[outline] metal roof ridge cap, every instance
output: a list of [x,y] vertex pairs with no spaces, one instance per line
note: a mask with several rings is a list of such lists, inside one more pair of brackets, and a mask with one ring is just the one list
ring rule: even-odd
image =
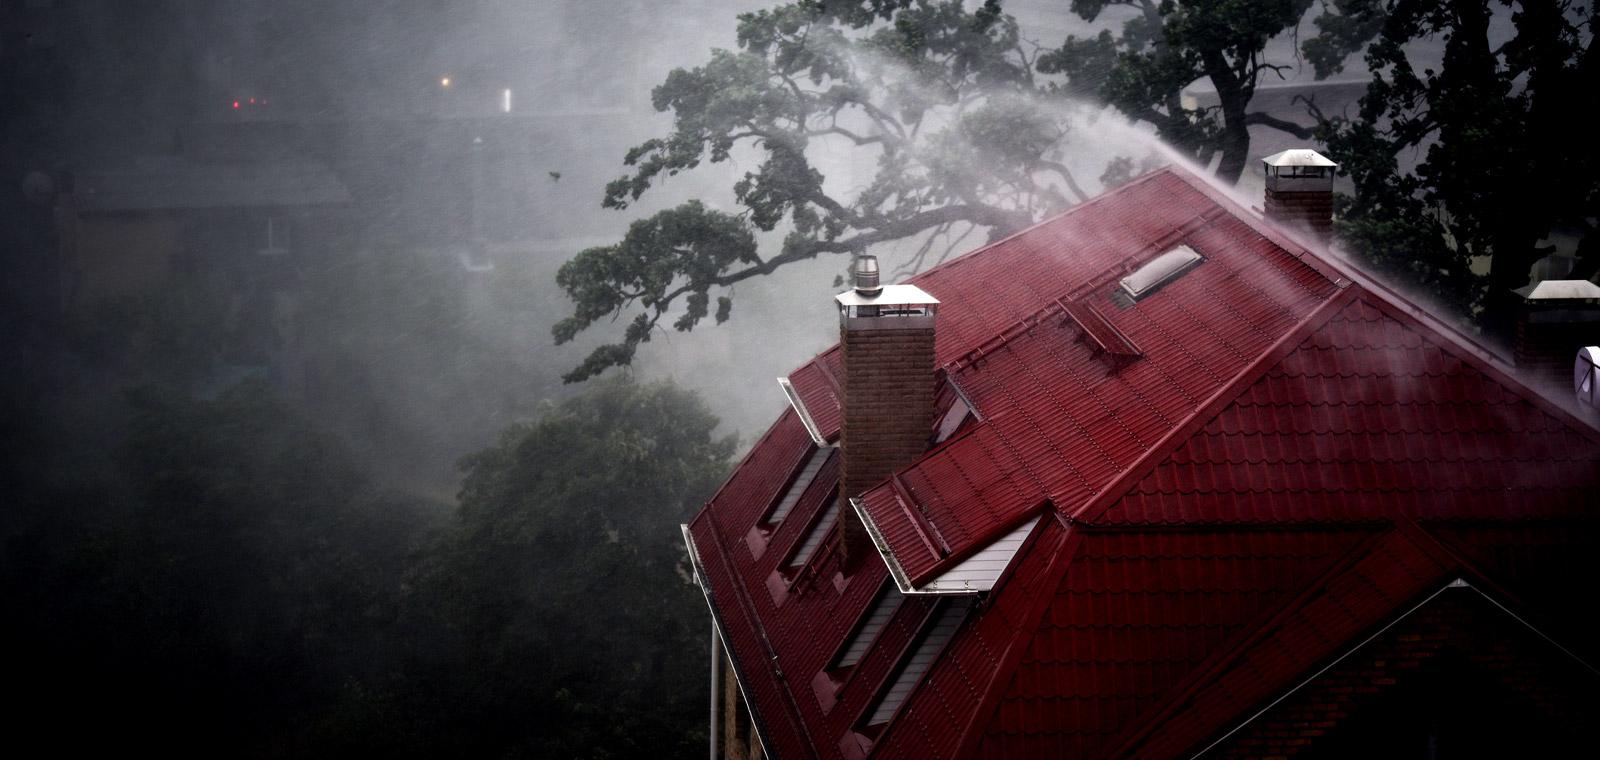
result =
[[1293,257],[1306,265],[1338,287],[1346,287],[1352,279],[1345,267],[1336,265],[1300,238],[1268,222],[1250,209],[1241,206],[1224,192],[1211,186],[1205,180],[1181,167],[1174,166],[1174,174],[1182,179],[1192,188],[1208,197],[1227,214],[1239,220]]
[[1114,197],[1133,187],[1144,184],[1164,174],[1180,171],[1176,165],[1168,164],[1152,170],[1132,179],[1117,187],[1102,193],[1010,234],[967,252],[908,278],[906,282],[910,284],[918,284],[923,278],[959,264],[975,255],[996,247],[1062,219],[1080,210],[1105,202],[1105,199]]
[[1315,308],[1268,347],[1253,361],[1204,400],[1190,415],[1155,442],[1136,460],[1081,506],[1067,515],[1078,523],[1093,523],[1141,478],[1155,468],[1177,447],[1218,414],[1251,384],[1269,369],[1277,364],[1303,340],[1326,322],[1354,297],[1353,289],[1338,290]]

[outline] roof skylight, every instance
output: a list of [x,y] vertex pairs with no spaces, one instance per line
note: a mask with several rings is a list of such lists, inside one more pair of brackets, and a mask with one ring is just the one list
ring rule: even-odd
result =
[[908,660],[904,663],[865,721],[868,727],[878,726],[887,723],[905,701],[939,654],[954,635],[969,608],[968,600],[962,599],[946,603],[935,615],[934,620]]
[[764,521],[769,525],[775,525],[783,521],[815,478],[822,465],[827,459],[831,449],[827,448],[815,448],[799,473],[795,476],[782,498]]
[[815,551],[828,530],[837,520],[839,509],[838,499],[831,499],[831,503],[828,509],[811,528],[800,547],[786,563],[786,567],[791,570],[803,567]]
[[834,668],[844,668],[853,666],[861,660],[870,645],[889,620],[896,608],[901,595],[886,586],[879,594],[870,610],[834,664]]
[[1181,245],[1155,258],[1120,280],[1121,290],[1130,298],[1136,301],[1152,293],[1156,290],[1179,277],[1204,260],[1202,256],[1186,245]]

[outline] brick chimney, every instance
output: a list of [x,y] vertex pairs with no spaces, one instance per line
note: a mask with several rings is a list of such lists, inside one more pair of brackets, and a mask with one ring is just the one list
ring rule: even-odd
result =
[[1310,149],[1291,149],[1263,158],[1266,180],[1264,207],[1266,220],[1284,228],[1310,231],[1318,240],[1327,241],[1332,233],[1333,179],[1337,164]]
[[1514,291],[1521,300],[1521,307],[1517,313],[1513,350],[1515,364],[1528,377],[1544,384],[1560,388],[1570,382],[1578,350],[1600,342],[1600,286],[1585,280],[1546,280]]
[[872,554],[872,543],[849,501],[920,457],[927,448],[935,415],[934,344],[937,299],[913,285],[880,286],[876,257],[860,256],[853,267],[854,288],[838,295],[843,382],[841,448],[840,530],[847,563]]

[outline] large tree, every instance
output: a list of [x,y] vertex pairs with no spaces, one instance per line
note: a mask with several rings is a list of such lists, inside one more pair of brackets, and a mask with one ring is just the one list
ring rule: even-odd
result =
[[678,525],[709,497],[725,475],[736,441],[713,434],[718,422],[696,395],[668,384],[641,384],[619,377],[592,385],[581,395],[545,409],[536,421],[506,429],[499,443],[465,459],[458,519],[418,583],[447,632],[430,668],[397,685],[415,717],[433,723],[422,755],[502,757],[689,757],[703,752],[705,607],[690,578]]
[[[1329,74],[1374,31],[1378,35],[1365,56],[1374,76],[1356,118],[1328,117],[1321,128],[1330,151],[1354,182],[1354,194],[1340,199],[1338,232],[1359,255],[1395,276],[1469,312],[1480,307],[1487,327],[1504,327],[1510,290],[1527,283],[1533,262],[1552,251],[1558,239],[1574,244],[1580,277],[1591,277],[1600,265],[1600,156],[1592,138],[1587,108],[1600,82],[1600,56],[1594,48],[1594,6],[1549,0],[1340,0],[1333,12],[1317,21],[1325,31],[1306,51],[1322,75]],[[1443,60],[1437,69],[1420,67],[1411,60],[1409,43],[1429,38],[1443,41]],[[1500,4],[1510,9],[1509,37],[1490,22]],[[1482,256],[1488,259],[1487,277],[1474,274],[1472,264]],[[1400,163],[1406,156],[1421,156],[1413,168]]]
[[[1070,40],[1050,51],[1028,40],[998,0],[803,0],[739,16],[737,51],[715,50],[706,65],[673,71],[653,93],[653,106],[674,116],[671,133],[633,148],[625,158],[632,172],[606,187],[604,206],[623,210],[666,177],[738,156],[756,167],[734,183],[737,212],[693,201],[634,222],[620,243],[584,250],[562,267],[556,279],[575,302],[574,313],[553,328],[560,344],[602,319],[627,318],[621,341],[599,347],[564,378],[570,383],[631,362],[636,349],[673,313],[672,328],[689,331],[709,315],[721,323],[732,311],[726,287],[798,261],[829,254],[858,254],[877,244],[904,239],[920,241],[906,269],[922,267],[933,249],[947,255],[978,230],[994,240],[1088,197],[1068,158],[1072,104],[1100,100],[1155,126],[1160,136],[1203,161],[1220,154],[1219,177],[1235,182],[1244,164],[1251,123],[1299,129],[1246,108],[1260,79],[1278,67],[1262,58],[1267,39],[1295,25],[1311,0],[1140,2],[1120,37]],[[1205,77],[1217,87],[1222,104],[1213,108],[1183,109],[1178,91]],[[1112,2],[1074,0],[1073,10],[1092,21]],[[1112,162],[1100,179],[1109,184],[1129,171],[1127,158]],[[762,248],[761,235],[782,232],[775,251]],[[1081,152],[1109,159],[1104,147],[1091,146]]]
[[[1250,125],[1264,125],[1309,139],[1311,131],[1293,122],[1248,107],[1264,77],[1280,74],[1291,66],[1266,59],[1267,41],[1297,25],[1313,0],[1071,0],[1072,10],[1091,22],[1109,7],[1124,6],[1136,11],[1117,36],[1106,30],[1088,40],[1069,36],[1061,46],[1038,59],[1040,71],[1066,75],[1065,90],[1076,95],[1094,97],[1117,107],[1130,117],[1154,126],[1160,138],[1206,165],[1217,159],[1216,177],[1231,184],[1239,180],[1249,155]],[[1215,89],[1218,105],[1190,108],[1182,102],[1182,90],[1203,79]]]

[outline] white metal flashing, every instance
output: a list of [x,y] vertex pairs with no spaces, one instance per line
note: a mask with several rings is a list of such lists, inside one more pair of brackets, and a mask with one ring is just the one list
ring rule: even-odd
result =
[[837,294],[836,301],[842,306],[848,307],[863,306],[880,306],[884,307],[901,306],[919,306],[936,305],[940,303],[936,298],[914,285],[898,284],[883,286],[879,294],[868,296],[853,289]]
[[829,446],[822,435],[819,428],[790,381],[787,377],[778,377],[777,381],[792,407],[796,412],[808,434],[818,447],[825,447]]
[[905,595],[924,595],[937,596],[970,595],[992,590],[1014,558],[1029,534],[1043,520],[1043,514],[1024,522],[1016,528],[921,587],[913,587],[905,570],[864,508],[859,498],[852,498],[848,501],[865,527],[868,534],[883,559],[898,590]]
[[923,586],[921,592],[951,594],[991,591],[1005,570],[1011,563],[1030,533],[1043,519],[1043,514],[1024,522],[1011,531]]
[[1262,158],[1263,165],[1276,167],[1299,166],[1312,167],[1335,167],[1339,165],[1311,149],[1290,149]]
[[1586,280],[1544,280],[1534,285],[1524,286],[1513,291],[1528,301],[1551,300],[1583,300],[1600,299],[1600,286]]

